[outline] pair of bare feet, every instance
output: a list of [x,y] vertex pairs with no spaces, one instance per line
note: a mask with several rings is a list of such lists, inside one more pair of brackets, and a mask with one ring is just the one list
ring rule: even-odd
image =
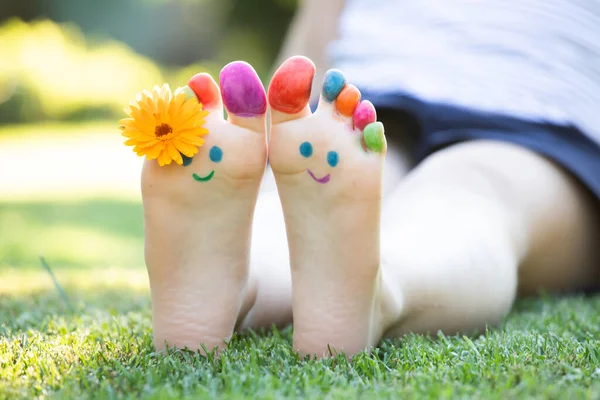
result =
[[[379,233],[382,174],[386,145],[382,124],[377,122],[374,107],[367,101],[360,101],[360,92],[346,81],[341,72],[333,70],[326,73],[318,110],[312,115],[308,103],[315,69],[313,63],[304,57],[293,57],[285,62],[274,75],[268,91],[268,102],[271,108],[270,139],[266,134],[267,95],[253,68],[244,62],[234,62],[224,67],[220,76],[220,90],[208,74],[197,74],[188,84],[209,113],[205,126],[209,131],[204,145],[189,163],[161,166],[154,160],[145,162],[142,175],[146,244],[146,259],[152,294],[154,340],[156,348],[175,347],[196,350],[222,348],[253,305],[261,285],[249,278],[250,249],[253,215],[267,159],[273,170],[285,218],[291,267],[294,346],[302,354],[326,355],[329,348],[354,353],[375,344],[382,332],[376,332],[380,273]],[[223,118],[223,104],[228,112],[228,121]]]

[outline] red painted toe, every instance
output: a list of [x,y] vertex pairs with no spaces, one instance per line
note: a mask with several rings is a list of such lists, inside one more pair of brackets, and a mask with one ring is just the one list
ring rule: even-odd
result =
[[301,56],[294,56],[285,61],[274,74],[269,87],[268,98],[270,106],[275,110],[289,114],[294,114],[298,113],[304,109],[309,101],[312,83],[315,73],[315,67],[312,61],[305,57]]

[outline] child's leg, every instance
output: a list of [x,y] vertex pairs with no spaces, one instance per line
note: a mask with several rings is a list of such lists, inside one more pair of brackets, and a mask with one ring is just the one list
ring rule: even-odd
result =
[[408,176],[388,202],[380,232],[381,172],[386,146],[378,126],[368,125],[373,119],[366,106],[355,106],[359,95],[337,72],[327,77],[318,111],[313,116],[305,107],[314,70],[308,59],[294,58],[286,62],[275,75],[269,90],[273,126],[270,144],[270,155],[284,211],[291,258],[294,324],[294,347],[305,353],[327,354],[329,346],[351,354],[377,343],[383,334],[396,335],[407,331],[466,330],[496,322],[509,311],[516,294],[520,274],[525,284],[524,290],[545,286],[552,288],[577,288],[598,281],[593,267],[598,258],[599,220],[591,201],[583,190],[558,168],[538,155],[513,145],[493,142],[467,143],[436,153]]
[[486,323],[496,323],[509,311],[517,292],[533,293],[542,287],[552,291],[580,289],[598,285],[600,253],[598,246],[600,235],[598,207],[587,192],[570,176],[551,162],[532,152],[511,144],[481,141],[460,144],[434,154],[409,175],[391,198],[383,214],[382,253],[384,285],[396,299],[398,314],[390,315],[383,328],[392,336],[407,332],[434,332],[439,329],[449,332],[483,327]]

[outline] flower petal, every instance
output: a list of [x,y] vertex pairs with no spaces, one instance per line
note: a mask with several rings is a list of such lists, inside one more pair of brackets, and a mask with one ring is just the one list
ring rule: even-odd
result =
[[190,128],[177,131],[177,136],[180,137],[201,137],[206,135],[210,132],[207,129],[199,127],[193,127],[195,128]]
[[154,159],[158,157],[161,154],[165,147],[165,142],[161,141],[160,141],[153,146],[152,146],[145,149],[146,153],[148,159]]
[[171,158],[177,163],[181,165],[182,163],[183,165],[183,160],[180,153],[174,145],[173,143],[169,142],[167,142],[166,149],[170,157]]
[[200,137],[190,136],[185,136],[183,137],[179,137],[179,141],[180,140],[191,145],[199,147],[203,146],[205,142],[205,140]]
[[198,153],[198,147],[191,144],[189,144],[183,141],[176,138],[173,138],[173,143],[177,150],[183,154],[188,157],[193,157],[194,155]]
[[172,162],[172,158],[169,155],[168,151],[165,148],[160,154],[158,157],[158,162],[160,166],[168,165]]

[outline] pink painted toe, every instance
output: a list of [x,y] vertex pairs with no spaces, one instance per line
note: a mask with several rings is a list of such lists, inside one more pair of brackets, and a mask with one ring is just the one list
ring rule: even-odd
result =
[[362,100],[355,109],[353,115],[353,123],[356,128],[362,131],[367,125],[371,123],[376,121],[377,117],[375,108],[371,102],[367,100]]

